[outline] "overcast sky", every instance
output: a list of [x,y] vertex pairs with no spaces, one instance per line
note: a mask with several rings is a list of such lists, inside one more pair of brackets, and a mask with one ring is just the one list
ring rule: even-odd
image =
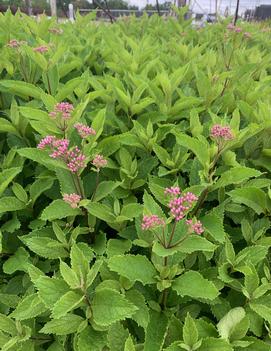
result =
[[[201,12],[199,13],[208,12],[214,12],[215,8],[215,0],[190,0],[190,6],[194,11],[195,12]],[[271,6],[271,0],[240,0],[240,13],[242,13],[245,9],[250,8],[255,8],[255,6],[257,6],[261,4],[270,4]],[[236,0],[218,0],[218,3],[221,14],[223,14],[226,8],[227,7],[231,8],[232,13],[235,10]],[[129,3],[138,5],[139,7],[143,7],[148,3],[154,4],[156,0],[129,0]],[[159,0],[159,2],[163,2],[166,0]],[[175,0],[170,0],[173,1]]]

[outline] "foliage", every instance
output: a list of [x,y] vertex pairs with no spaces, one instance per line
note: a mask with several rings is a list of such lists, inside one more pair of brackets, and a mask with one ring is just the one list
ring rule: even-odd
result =
[[0,17],[1,32],[0,85],[0,253],[1,267],[0,298],[0,346],[2,350],[61,351],[75,350],[116,351],[178,351],[182,350],[217,351],[270,351],[271,302],[270,247],[271,182],[270,57],[269,29],[262,30],[258,24],[243,24],[240,31],[220,23],[198,30],[194,29],[189,21],[184,21],[182,12],[166,20],[158,16],[123,19],[111,25],[92,22],[92,15],[84,17],[78,15],[75,23],[56,24],[54,19],[41,18],[39,22],[20,13],[13,16],[8,12]]

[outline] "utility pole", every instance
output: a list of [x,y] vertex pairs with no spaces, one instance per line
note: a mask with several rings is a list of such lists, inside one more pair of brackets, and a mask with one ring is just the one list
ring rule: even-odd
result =
[[53,17],[57,17],[57,13],[56,0],[50,0],[51,16]]
[[239,6],[240,0],[237,0],[236,5],[235,15],[234,20],[234,24],[235,26],[238,19]]
[[31,0],[25,0],[25,2],[27,10],[28,15],[31,16],[32,14],[32,5]]

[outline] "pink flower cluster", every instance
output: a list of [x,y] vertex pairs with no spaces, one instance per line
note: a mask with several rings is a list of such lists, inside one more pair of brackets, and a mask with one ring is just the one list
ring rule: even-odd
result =
[[181,192],[180,188],[177,186],[175,187],[171,187],[165,188],[164,194],[166,195],[170,195],[175,196],[179,195]]
[[241,27],[236,27],[233,23],[229,23],[227,27],[228,30],[233,31],[237,33],[239,33],[243,30],[242,29]]
[[14,39],[13,39],[9,41],[7,45],[8,47],[13,48],[18,48],[21,44],[18,40]]
[[224,140],[229,140],[233,139],[233,135],[230,127],[228,126],[224,126],[217,124],[213,126],[212,126],[210,134],[211,137],[216,138],[214,139],[220,138]]
[[79,207],[78,205],[81,199],[81,196],[75,193],[71,193],[73,194],[63,194],[63,200],[67,203],[73,208],[77,208]]
[[92,161],[92,164],[96,167],[98,172],[100,171],[100,168],[106,167],[108,162],[107,161],[102,155],[98,154],[97,154]]
[[58,116],[63,119],[66,120],[70,119],[71,115],[72,112],[74,108],[73,105],[67,102],[62,102],[56,104],[53,111],[49,113],[49,116],[55,119]]
[[64,161],[71,172],[75,173],[85,166],[86,157],[77,146],[70,150],[69,149],[69,139],[58,139],[53,136],[47,136],[41,140],[37,147],[39,149],[44,149],[49,146],[52,152],[49,156],[55,159],[60,159]]
[[69,151],[67,153],[68,160],[67,165],[70,170],[72,173],[76,173],[79,169],[83,168],[85,165],[86,156],[82,153],[80,149],[76,146],[76,147]]
[[35,52],[42,53],[44,53],[48,52],[49,49],[48,46],[43,45],[35,48],[33,48],[34,53]]
[[177,197],[173,199],[169,202],[169,206],[171,213],[171,215],[176,219],[174,220],[178,221],[184,218],[187,212],[192,206],[194,202],[198,200],[198,197],[194,194],[190,192],[189,192],[180,197]]
[[160,216],[154,215],[145,215],[144,217],[143,215],[143,220],[141,226],[142,230],[148,230],[157,227],[157,226],[161,226],[165,224],[164,220],[159,217]]
[[186,220],[186,224],[187,224],[191,232],[195,232],[195,233],[200,235],[201,234],[205,231],[204,230],[201,222],[198,219],[194,224],[192,219],[188,219],[190,220]]
[[92,128],[84,124],[80,123],[76,123],[74,126],[76,129],[81,138],[86,138],[90,135],[96,135],[96,131]]

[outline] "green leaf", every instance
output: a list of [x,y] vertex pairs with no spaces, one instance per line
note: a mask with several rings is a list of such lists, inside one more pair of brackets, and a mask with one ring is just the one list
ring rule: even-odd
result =
[[55,200],[43,210],[43,211],[40,218],[45,221],[47,220],[49,221],[53,221],[53,220],[65,218],[69,216],[73,216],[80,215],[81,213],[79,209],[75,209],[73,208],[67,203],[60,199],[56,199],[58,200]]
[[62,261],[60,261],[60,272],[63,278],[68,285],[73,289],[79,288],[80,286],[80,280],[76,273],[64,262]]
[[161,351],[163,348],[163,346],[167,332],[168,324],[168,319],[166,315],[162,312],[157,312],[153,310],[151,310],[150,315],[150,321],[147,328],[144,346],[144,351]]
[[181,243],[178,247],[178,251],[185,253],[191,253],[197,251],[213,252],[215,250],[216,246],[207,240],[203,237],[196,235],[191,235]]
[[115,216],[109,207],[103,204],[91,202],[84,206],[88,211],[91,214],[106,222],[110,223],[115,221]]
[[12,188],[12,190],[15,196],[21,201],[25,203],[27,203],[28,199],[28,196],[26,192],[22,186],[18,183],[13,183]]
[[124,351],[136,351],[133,341],[130,335],[129,336],[126,341],[125,344]]
[[[0,174],[0,195],[2,195],[5,190],[8,186],[11,181],[21,172],[22,168],[20,167],[14,167],[7,169],[3,170]],[[1,119],[0,121],[0,129],[1,127]]]
[[259,171],[252,168],[244,167],[234,167],[227,171],[222,174],[220,178],[214,185],[211,189],[213,190],[218,189],[221,187],[226,187],[227,185],[238,184],[252,177],[259,177],[262,173]]
[[182,146],[190,150],[194,153],[198,160],[202,165],[205,168],[209,165],[210,161],[209,151],[205,143],[195,138],[193,138],[185,134],[177,133],[175,133],[177,143]]
[[127,218],[131,220],[141,215],[142,213],[143,207],[141,204],[135,203],[131,203],[126,205],[122,208],[120,216],[122,216]]
[[146,330],[147,327],[150,319],[149,312],[149,310],[146,304],[145,300],[144,295],[139,292],[139,291],[135,289],[131,289],[126,292],[126,298],[138,308],[138,309],[133,315],[131,318],[140,326],[144,328]]
[[18,320],[24,320],[33,318],[47,311],[47,308],[40,299],[37,293],[26,296],[21,302],[20,300],[20,302],[16,308],[15,311],[12,312],[11,317],[12,317]]
[[102,267],[103,261],[104,260],[97,260],[90,269],[87,275],[86,284],[86,288],[89,288],[91,286],[99,272],[100,268]]
[[190,315],[189,313],[188,313],[185,319],[185,321],[183,329],[183,337],[184,343],[192,348],[194,344],[198,341],[198,331],[194,320]]
[[129,331],[128,330],[124,328],[123,324],[121,322],[117,322],[115,323],[109,327],[107,339],[108,339],[108,346],[110,349],[110,351],[115,351],[124,350],[126,339],[127,339],[129,335]]
[[113,190],[117,188],[121,183],[119,182],[109,181],[100,182],[95,193],[94,200],[96,202],[100,201],[101,200],[113,192]]
[[105,120],[106,114],[106,109],[101,109],[94,118],[92,122],[92,128],[96,131],[95,140],[97,140],[101,134],[102,134]]
[[219,292],[215,285],[210,281],[204,278],[199,272],[193,271],[189,271],[174,280],[172,284],[172,289],[176,291],[178,295],[183,296],[189,296],[195,298],[201,298],[210,300],[214,300],[219,294]]
[[30,263],[29,258],[29,253],[22,247],[20,247],[15,253],[15,254],[5,261],[3,265],[3,269],[4,273],[8,274],[12,274],[16,271],[18,270],[27,272],[28,267]]
[[32,206],[36,202],[37,198],[42,195],[45,191],[53,187],[54,179],[50,178],[39,178],[32,183],[29,190]]
[[34,280],[34,284],[38,290],[38,292],[39,296],[46,306],[50,309],[52,309],[52,308],[57,301],[65,294],[69,291],[69,286],[65,283],[63,279],[54,278],[50,278],[46,276],[40,276],[35,282]]
[[99,325],[103,326],[107,326],[113,323],[124,319],[129,318],[137,311],[137,307],[116,291],[112,289],[104,288],[99,290],[95,292],[94,298],[92,302],[92,306],[93,318],[95,322]]
[[7,333],[11,335],[17,335],[18,331],[17,330],[15,322],[12,319],[5,315],[0,313],[0,330]]
[[77,315],[71,314],[69,314],[65,316],[58,319],[53,320],[45,324],[45,325],[39,332],[41,333],[48,334],[65,335],[74,333],[79,329],[80,325],[84,320],[83,318]]
[[17,135],[19,136],[20,135],[19,133],[14,126],[13,126],[11,122],[3,118],[0,118],[0,133],[4,132],[5,134],[5,132]]
[[224,242],[226,233],[225,233],[223,225],[223,218],[219,217],[215,214],[210,213],[206,215],[200,219],[203,225],[205,233],[207,231],[213,238],[214,239],[219,242],[222,243]]
[[108,262],[108,266],[111,270],[116,272],[122,276],[127,277],[131,282],[140,281],[144,285],[151,284],[156,282],[155,277],[157,273],[152,263],[148,260],[146,256],[138,255],[117,255],[119,256],[114,256],[110,258]]
[[11,212],[21,210],[25,208],[26,206],[26,204],[22,202],[15,197],[10,196],[6,196],[6,197],[1,198],[0,203],[0,213]]
[[208,337],[208,338],[203,339],[201,346],[199,350],[202,351],[233,351],[233,349],[229,343],[225,340],[212,337]]
[[266,197],[265,192],[257,188],[252,187],[248,187],[246,188],[236,189],[231,191],[228,193],[231,197],[233,202],[239,203],[240,204],[244,204],[249,207],[253,209],[258,215],[265,212],[266,206]]
[[70,291],[69,291],[58,300],[53,307],[52,312],[52,317],[58,319],[64,316],[69,312],[78,307],[78,306],[84,299],[84,297],[81,292],[81,294],[76,292]]
[[229,340],[229,339],[231,335],[234,331],[237,326],[242,320],[245,316],[245,310],[241,307],[237,307],[232,309],[221,319],[217,325],[217,329],[222,339]]
[[256,300],[255,302],[251,302],[249,305],[254,312],[255,312],[261,317],[270,323],[271,323],[271,309],[269,306],[262,304]]
[[162,218],[166,217],[165,216],[161,208],[155,201],[152,196],[145,191],[144,194],[143,198],[144,208],[144,213],[149,215],[151,214],[155,214]]
[[58,167],[66,170],[67,168],[64,162],[61,161],[50,157],[48,152],[44,150],[42,150],[35,148],[22,148],[17,150],[18,154],[21,156],[29,159],[43,165],[49,169],[54,170]]
[[78,351],[90,351],[90,344],[91,346],[91,351],[100,351],[105,347],[107,342],[106,337],[106,333],[104,332],[94,330],[91,326],[89,326],[83,330],[78,336],[77,347],[78,345]]
[[0,85],[0,91],[8,92],[12,94],[17,95],[24,98],[32,97],[39,100],[41,95],[43,91],[38,87],[32,84],[21,81],[13,80],[1,80]]
[[38,255],[44,257],[52,259],[56,259],[62,257],[67,257],[68,253],[65,248],[63,244],[57,241],[47,237],[31,237],[27,238],[21,237],[21,240],[34,252]]

